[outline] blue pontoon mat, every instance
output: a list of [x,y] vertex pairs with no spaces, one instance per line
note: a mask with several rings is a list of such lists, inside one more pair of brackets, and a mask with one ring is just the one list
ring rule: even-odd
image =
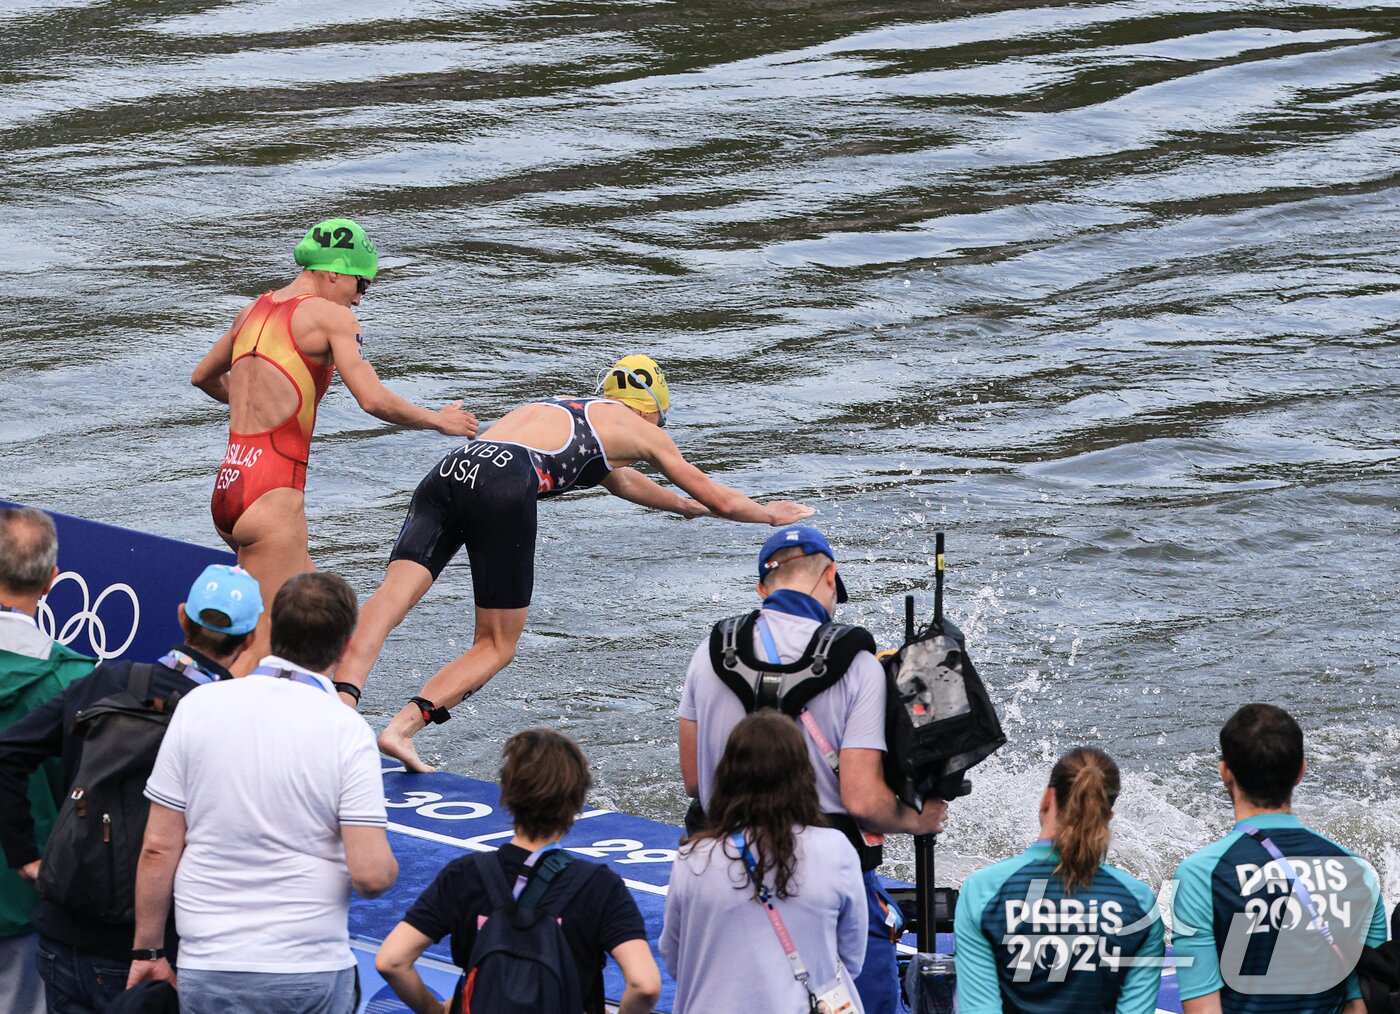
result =
[[[157,657],[180,637],[175,611],[192,581],[207,563],[233,563],[230,553],[53,512],[59,535],[59,577],[41,609],[40,625],[67,645],[105,658],[120,656],[145,661]],[[399,883],[386,895],[372,901],[356,897],[351,907],[350,926],[365,999],[360,1010],[383,1014],[406,1010],[373,969],[373,955],[378,945],[443,866],[465,852],[492,850],[512,837],[508,815],[501,810],[497,785],[451,774],[409,775],[385,760],[385,783],[392,845],[400,863]],[[646,921],[653,948],[660,932],[666,887],[681,830],[664,824],[604,809],[585,812],[563,844],[580,856],[606,862],[627,882]],[[418,965],[428,985],[445,999],[459,977],[444,943],[430,949]],[[1180,1012],[1174,976],[1168,968],[1158,1005],[1164,1012]],[[607,995],[614,1003],[622,993],[619,969],[610,961],[606,971]],[[671,1012],[675,988],[663,970],[663,996],[657,1010]],[[939,949],[952,951],[952,939],[940,935]]]
[[[366,1011],[378,1014],[406,1011],[373,969],[373,951],[444,865],[466,852],[494,850],[512,837],[509,814],[500,806],[498,785],[451,774],[409,775],[386,759],[384,777],[391,843],[400,864],[399,880],[391,891],[374,901],[356,897],[351,908],[350,926],[360,964]],[[582,815],[562,844],[580,857],[608,863],[627,883],[646,921],[653,952],[660,932],[666,888],[681,832],[678,828],[615,811],[590,809]],[[429,987],[446,999],[458,976],[445,940],[429,949],[419,966]],[[1159,1009],[1179,1012],[1174,976],[1164,976]],[[607,997],[615,1003],[622,993],[622,977],[610,959],[605,971]],[[672,1012],[675,989],[657,953],[657,961],[663,970],[663,993],[657,1011]],[[952,937],[940,934],[939,949],[952,951]],[[911,935],[904,950],[913,951]]]

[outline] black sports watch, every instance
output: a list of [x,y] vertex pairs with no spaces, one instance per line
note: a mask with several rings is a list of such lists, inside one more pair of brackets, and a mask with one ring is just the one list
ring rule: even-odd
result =
[[132,949],[130,959],[133,961],[155,961],[165,957],[165,952],[163,948],[140,948],[142,949]]

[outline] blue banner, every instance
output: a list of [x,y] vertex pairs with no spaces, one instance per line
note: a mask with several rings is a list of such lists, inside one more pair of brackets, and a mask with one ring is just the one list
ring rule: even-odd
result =
[[[38,621],[43,632],[77,651],[100,659],[123,657],[152,662],[182,638],[176,611],[195,579],[209,563],[235,563],[234,554],[49,511],[58,531],[58,577],[40,606]],[[0,499],[0,507],[25,506]]]

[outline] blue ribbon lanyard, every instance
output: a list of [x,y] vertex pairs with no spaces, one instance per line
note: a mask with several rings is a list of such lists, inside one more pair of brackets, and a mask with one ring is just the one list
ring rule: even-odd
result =
[[312,686],[324,692],[331,692],[321,683],[308,674],[296,670],[268,665],[269,666],[259,666],[248,675],[263,675],[286,679]]
[[1331,930],[1306,886],[1298,878],[1292,866],[1275,843],[1258,829],[1250,825],[1241,824],[1238,829],[1244,834],[1252,838],[1278,863],[1290,886],[1311,918],[1309,926],[1321,935],[1333,952],[1344,965],[1349,965],[1348,959],[1337,944]]
[[158,660],[158,664],[180,673],[196,684],[205,684],[219,681],[222,677],[201,667],[197,661],[187,654],[174,649]]
[[562,846],[557,841],[546,845],[532,852],[524,862],[525,870],[518,875],[513,890],[513,896],[518,901],[525,889],[530,879],[530,874],[543,856],[548,852],[561,850]]
[[764,618],[760,616],[755,622],[767,655],[767,659],[771,664],[778,665],[782,664],[775,640]]

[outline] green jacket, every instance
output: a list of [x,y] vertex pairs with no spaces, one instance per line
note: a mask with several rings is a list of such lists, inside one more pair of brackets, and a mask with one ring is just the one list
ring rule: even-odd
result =
[[[54,641],[44,646],[45,639],[36,629],[16,620],[9,620],[0,625],[0,732],[92,670],[96,662]],[[0,868],[0,937],[18,936],[30,932],[30,917],[36,898],[34,887],[9,868]],[[55,757],[44,763],[31,779],[29,794],[38,843],[42,847],[51,829],[62,794],[59,759]]]

